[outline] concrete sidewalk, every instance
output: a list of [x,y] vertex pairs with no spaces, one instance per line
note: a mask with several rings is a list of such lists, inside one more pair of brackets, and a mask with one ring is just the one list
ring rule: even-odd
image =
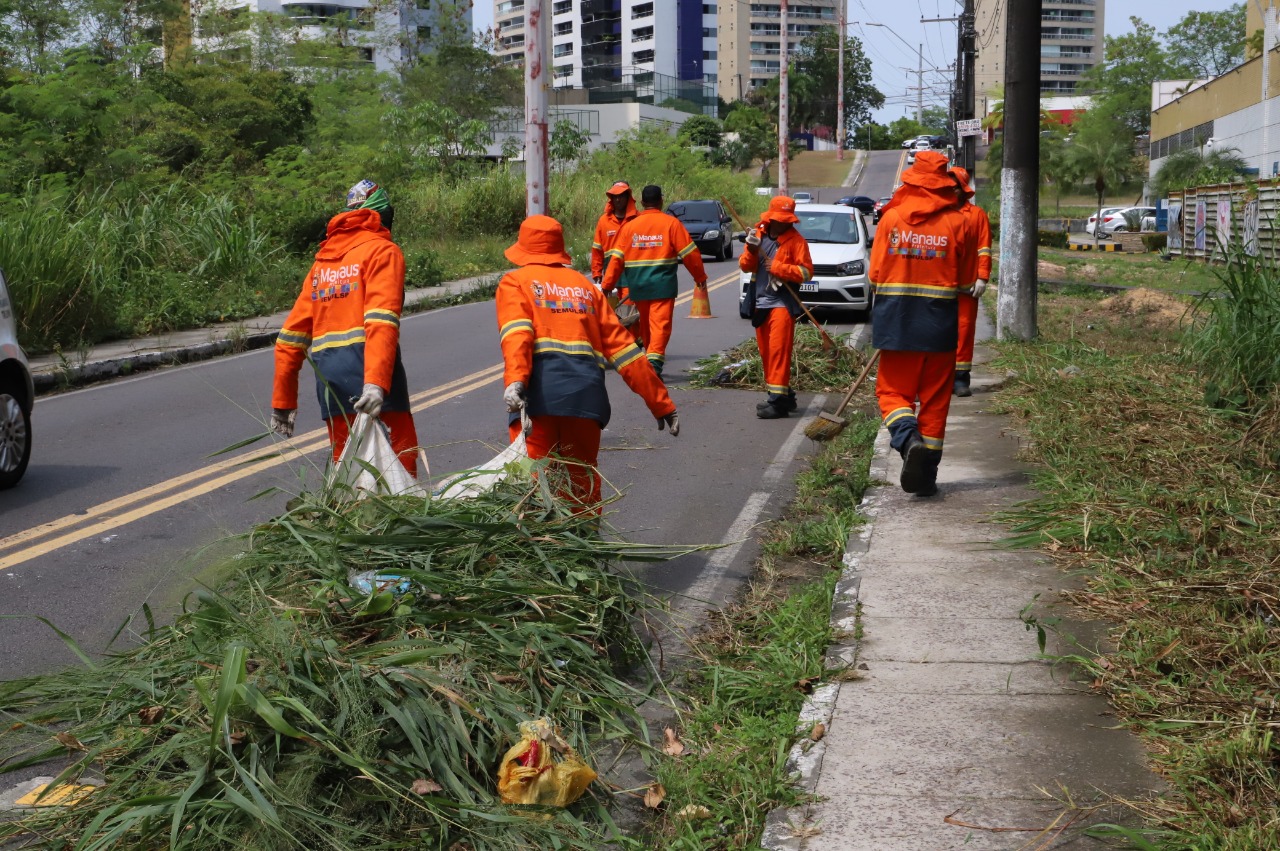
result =
[[1057,593],[1073,580],[1035,552],[998,547],[1009,530],[990,521],[992,513],[1034,496],[1026,466],[1017,462],[1018,438],[1006,432],[1007,419],[985,411],[995,379],[978,369],[974,397],[952,401],[937,497],[921,499],[904,493],[897,485],[901,462],[882,429],[873,460],[873,481],[862,506],[871,522],[850,541],[832,613],[837,644],[829,650],[829,667],[852,664],[855,678],[826,685],[807,702],[800,726],[806,733],[819,721],[826,725],[825,737],[815,743],[806,736],[792,752],[792,766],[816,803],[769,816],[763,847],[796,851],[935,851],[942,849],[1101,849],[1103,842],[1080,835],[1088,824],[1134,821],[1120,806],[1079,811],[1115,797],[1146,798],[1161,789],[1135,736],[1118,727],[1105,699],[1092,693],[1075,669],[1040,659],[1035,628],[1029,629],[1021,614],[1035,600],[1031,617],[1063,619],[1048,635],[1047,654],[1086,653],[1065,636],[1073,635],[1088,648],[1103,635],[1104,625],[1075,623]]
[[[38,395],[62,388],[76,386],[169,365],[192,362],[228,354],[271,346],[289,312],[283,311],[271,315],[160,335],[101,343],[81,350],[30,357],[31,370]],[[405,313],[414,312],[415,306],[451,295],[458,295],[497,281],[499,274],[489,274],[406,291]]]

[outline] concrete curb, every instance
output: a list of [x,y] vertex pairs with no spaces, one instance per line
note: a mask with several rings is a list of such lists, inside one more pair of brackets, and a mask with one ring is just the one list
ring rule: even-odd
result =
[[[842,560],[844,565],[833,595],[830,623],[834,640],[827,650],[826,661],[828,669],[848,668],[856,664],[858,650],[857,617],[862,574],[860,562],[869,549],[876,518],[887,493],[890,444],[889,432],[881,427],[876,440],[869,471],[870,484],[859,506],[859,513],[867,519],[848,539]],[[808,797],[815,795],[826,747],[826,739],[812,740],[810,735],[816,723],[822,723],[829,731],[842,684],[839,680],[818,687],[806,700],[799,713],[797,731],[801,739],[791,748],[786,765],[787,772],[796,777],[795,786]],[[767,817],[760,844],[769,851],[801,851],[805,837],[805,824],[810,816],[807,806],[775,809]]]
[[851,166],[850,171],[841,185],[844,188],[850,188],[854,186],[860,178],[863,172],[869,159],[868,153],[861,150],[855,150],[855,161]]

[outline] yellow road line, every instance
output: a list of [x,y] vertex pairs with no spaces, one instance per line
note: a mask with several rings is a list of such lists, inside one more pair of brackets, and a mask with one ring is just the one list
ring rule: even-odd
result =
[[[236,457],[215,463],[92,507],[82,512],[60,518],[0,539],[0,553],[78,526],[82,527],[41,543],[33,543],[22,551],[0,557],[0,569],[12,567],[97,534],[154,514],[194,497],[202,495],[269,469],[328,445],[327,429],[321,427],[297,436],[288,444],[293,451],[252,462],[246,459],[262,450],[251,451]],[[452,399],[489,384],[501,376],[504,366],[500,363],[411,396],[412,410],[419,411]],[[708,284],[708,289],[717,289],[732,282],[738,275],[730,273]],[[685,303],[693,299],[690,292],[676,302]],[[88,527],[81,525],[96,518],[104,518]],[[167,497],[163,495],[179,488],[184,489]]]

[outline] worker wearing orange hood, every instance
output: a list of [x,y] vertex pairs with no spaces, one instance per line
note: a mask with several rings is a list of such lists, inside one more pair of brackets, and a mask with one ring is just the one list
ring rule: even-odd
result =
[[606,253],[611,249],[622,226],[638,214],[631,188],[625,181],[617,181],[606,192],[606,205],[603,213],[598,220],[591,249],[591,273],[593,281],[597,286],[601,285],[607,264]]
[[953,394],[960,397],[971,397],[970,379],[974,348],[979,300],[986,288],[991,274],[991,230],[987,212],[972,202],[973,194],[968,171],[960,166],[949,170],[955,180],[959,207],[965,214],[978,250],[966,255],[964,268],[960,281],[962,286],[958,298],[958,339]]
[[883,421],[891,436],[891,445],[904,458],[900,484],[908,492],[928,497],[937,492],[936,477],[941,458],[953,381],[958,333],[957,297],[968,256],[977,253],[965,214],[957,208],[956,182],[948,172],[944,154],[923,150],[903,176],[903,185],[883,212],[872,248],[870,278],[877,287],[873,312],[873,345],[881,351],[876,390]]

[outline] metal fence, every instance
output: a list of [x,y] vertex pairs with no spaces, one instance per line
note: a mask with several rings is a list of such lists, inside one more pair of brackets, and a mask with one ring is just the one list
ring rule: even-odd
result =
[[1237,250],[1280,263],[1280,179],[1267,179],[1254,184],[1236,183],[1199,187],[1169,194],[1169,254],[1182,257],[1221,261]]

